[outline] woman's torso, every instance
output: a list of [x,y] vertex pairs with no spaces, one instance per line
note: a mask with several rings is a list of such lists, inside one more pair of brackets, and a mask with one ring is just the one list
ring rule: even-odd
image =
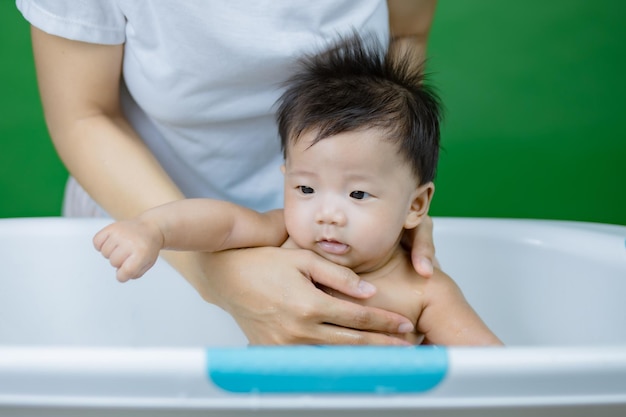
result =
[[[340,35],[357,30],[377,33],[385,39],[388,35],[388,19],[386,3],[380,0],[320,0],[313,2],[295,2],[288,0],[249,1],[245,0],[213,1],[200,0],[179,2],[167,0],[95,0],[76,2],[69,0],[18,0],[18,5],[31,23],[55,34],[91,42],[110,43],[125,43],[123,73],[125,84],[122,89],[123,107],[129,120],[170,175],[188,197],[212,197],[231,201],[260,210],[282,207],[282,175],[279,168],[282,163],[273,105],[281,93],[281,84],[288,76],[294,62],[301,54],[319,50]],[[53,25],[31,10],[39,10],[66,20],[63,24]],[[23,4],[32,5],[25,14]]]

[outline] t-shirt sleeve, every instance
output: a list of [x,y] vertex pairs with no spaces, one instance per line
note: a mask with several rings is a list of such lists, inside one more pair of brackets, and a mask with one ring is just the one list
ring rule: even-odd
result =
[[16,0],[16,5],[18,9],[29,23],[47,33],[73,40],[93,43],[114,45],[124,43],[126,20],[122,11],[119,7],[117,0]]

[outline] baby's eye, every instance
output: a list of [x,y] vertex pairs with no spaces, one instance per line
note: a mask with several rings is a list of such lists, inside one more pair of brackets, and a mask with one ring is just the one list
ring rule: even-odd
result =
[[298,190],[299,189],[301,193],[306,194],[312,194],[314,193],[314,189],[310,187],[306,186],[298,186]]
[[360,200],[370,197],[370,194],[366,192],[362,191],[354,191],[350,193],[350,197],[355,199]]

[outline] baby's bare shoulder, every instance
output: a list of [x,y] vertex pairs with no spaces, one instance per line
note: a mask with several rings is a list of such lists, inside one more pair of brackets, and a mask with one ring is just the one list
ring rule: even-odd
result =
[[460,288],[451,276],[436,267],[432,276],[428,278],[423,278],[425,292],[428,296],[429,300],[448,299],[452,298],[454,299],[462,297]]

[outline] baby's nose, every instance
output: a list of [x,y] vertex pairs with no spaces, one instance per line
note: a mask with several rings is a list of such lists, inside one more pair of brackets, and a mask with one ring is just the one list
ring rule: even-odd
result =
[[333,206],[325,206],[321,207],[316,216],[316,222],[319,224],[328,224],[338,226],[345,226],[347,218],[343,210]]

